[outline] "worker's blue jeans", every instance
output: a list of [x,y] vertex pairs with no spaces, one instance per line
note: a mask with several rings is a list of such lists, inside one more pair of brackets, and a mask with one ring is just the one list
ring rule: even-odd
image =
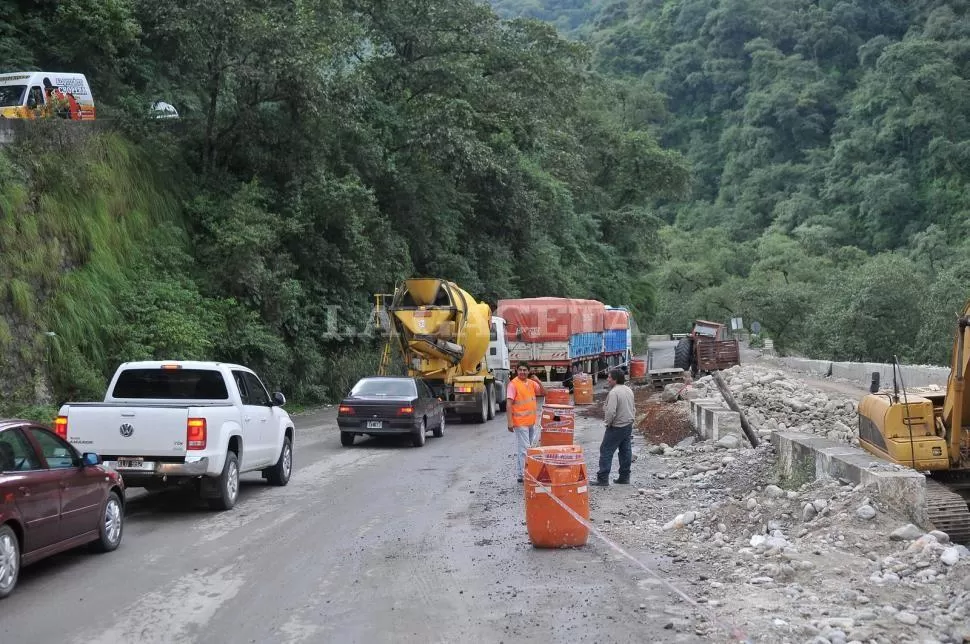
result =
[[600,482],[608,482],[614,453],[618,451],[619,465],[619,480],[628,480],[630,475],[632,462],[632,424],[620,427],[608,426],[604,434],[600,447],[600,457],[597,478]]

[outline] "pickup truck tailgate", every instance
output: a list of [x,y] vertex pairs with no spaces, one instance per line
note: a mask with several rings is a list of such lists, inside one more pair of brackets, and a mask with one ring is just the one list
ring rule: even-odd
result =
[[117,457],[184,457],[186,451],[188,406],[157,406],[145,407],[104,404],[95,404],[71,405],[67,412],[67,440],[82,452],[94,451],[106,459]]

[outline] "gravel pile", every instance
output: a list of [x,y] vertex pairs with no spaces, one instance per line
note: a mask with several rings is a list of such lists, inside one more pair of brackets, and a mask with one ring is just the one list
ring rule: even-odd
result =
[[[757,365],[735,366],[720,372],[736,401],[744,410],[749,420],[763,436],[777,430],[810,433],[852,444],[858,445],[857,422],[857,398],[842,396],[813,389],[786,372]],[[712,376],[704,376],[693,383],[681,396],[723,399]]]

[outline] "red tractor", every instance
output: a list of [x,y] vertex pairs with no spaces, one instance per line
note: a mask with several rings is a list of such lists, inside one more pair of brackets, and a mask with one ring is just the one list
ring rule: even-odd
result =
[[674,367],[689,372],[696,378],[700,373],[708,373],[740,364],[740,355],[739,344],[736,338],[729,338],[725,326],[719,323],[696,319],[690,334],[680,339],[674,350]]

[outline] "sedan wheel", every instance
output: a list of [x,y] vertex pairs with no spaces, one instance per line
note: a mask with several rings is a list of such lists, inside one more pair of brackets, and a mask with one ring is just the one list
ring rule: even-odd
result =
[[420,427],[415,434],[412,435],[412,445],[415,447],[421,447],[425,445],[427,428],[426,425],[426,420],[422,418],[421,422]]
[[121,542],[123,531],[124,515],[120,499],[116,492],[110,492],[101,519],[99,540],[94,544],[96,549],[101,552],[109,552],[117,549]]
[[433,437],[439,438],[443,436],[445,428],[445,415],[442,411],[440,423],[433,431]]
[[20,565],[20,558],[19,543],[15,534],[10,526],[6,525],[0,527],[0,598],[8,596],[13,590],[18,580]]

